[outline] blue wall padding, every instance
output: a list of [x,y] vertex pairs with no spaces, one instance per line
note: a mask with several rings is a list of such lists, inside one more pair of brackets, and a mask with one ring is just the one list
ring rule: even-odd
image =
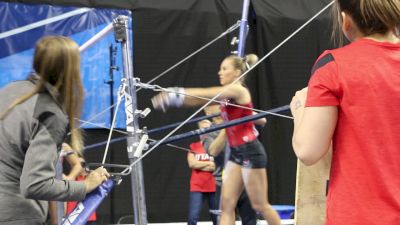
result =
[[[60,35],[67,36],[74,40],[80,45],[84,43],[110,23],[112,19],[119,15],[128,15],[131,19],[131,12],[127,10],[99,9],[90,9],[86,12],[51,22],[51,20],[85,8],[67,7],[62,7],[46,5],[29,5],[25,4],[0,2],[0,45],[0,88],[13,81],[25,79],[32,70],[32,61],[33,49],[37,41],[42,37],[48,35]],[[116,65],[120,68],[122,68],[122,58],[120,46],[115,43],[113,32],[109,34],[82,53],[81,58],[81,64],[82,78],[85,90],[85,99],[82,118],[84,120],[89,120],[102,111],[110,106],[110,95],[112,94],[116,102],[118,89],[122,76],[122,69],[118,71],[114,71],[114,84],[113,92],[111,93],[109,85],[104,82],[110,79],[109,72],[109,47],[111,43],[117,46]],[[111,123],[110,118],[110,111],[108,110],[91,122],[106,127],[110,127]],[[125,120],[124,105],[123,102],[118,112],[116,128],[125,128]],[[88,124],[83,128],[97,128],[94,125]],[[43,23],[35,28],[31,29],[31,27],[39,23]],[[20,28],[27,28],[21,31]]]

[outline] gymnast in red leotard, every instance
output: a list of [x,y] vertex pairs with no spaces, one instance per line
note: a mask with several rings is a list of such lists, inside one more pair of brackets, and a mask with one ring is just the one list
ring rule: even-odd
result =
[[[232,150],[228,162],[225,167],[223,180],[221,206],[222,211],[220,222],[221,225],[229,225],[234,224],[235,218],[235,210],[236,204],[241,193],[245,189],[252,205],[253,209],[261,214],[267,221],[271,225],[281,225],[279,216],[269,203],[267,193],[267,177],[266,172],[267,160],[265,151],[262,144],[257,139],[257,132],[254,127],[254,123],[265,123],[266,119],[260,119],[254,122],[249,122],[221,130],[214,143],[216,148],[223,148],[227,140]],[[233,82],[247,70],[252,65],[258,61],[258,56],[251,54],[243,58],[233,55],[226,57],[222,62],[218,73],[221,86],[205,88],[188,88],[174,87],[152,98],[153,107],[164,110],[171,107],[192,106],[202,105],[206,101],[189,96],[197,96],[207,98],[212,98],[217,95],[220,94],[217,100],[230,102],[236,105],[221,104],[221,110],[224,120],[227,121],[248,116],[253,114],[251,96],[249,91],[242,82]]]

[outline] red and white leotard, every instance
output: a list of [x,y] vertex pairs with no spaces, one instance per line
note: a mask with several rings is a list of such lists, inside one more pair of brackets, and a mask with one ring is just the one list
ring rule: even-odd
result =
[[[233,126],[226,128],[226,131],[230,147],[236,147],[255,140],[259,134],[255,128],[254,124],[251,120],[250,122],[248,122]],[[240,108],[232,105],[221,104],[221,115],[225,122],[244,117],[253,115],[253,111],[249,109]],[[242,106],[249,108],[253,108],[252,102],[245,104],[238,104]]]

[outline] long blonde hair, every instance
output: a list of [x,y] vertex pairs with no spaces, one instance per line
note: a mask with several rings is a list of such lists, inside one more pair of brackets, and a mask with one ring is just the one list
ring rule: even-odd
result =
[[334,27],[332,35],[333,39],[340,44],[343,44],[344,37],[341,31],[342,23],[341,12],[343,11],[349,14],[353,19],[360,30],[364,35],[379,34],[384,34],[390,31],[398,34],[400,27],[400,0],[335,0],[335,4],[333,8],[333,27]]
[[6,111],[1,114],[0,119],[2,119],[16,106],[22,103],[43,90],[46,83],[50,83],[59,94],[59,100],[68,116],[71,135],[71,144],[74,150],[81,151],[83,147],[82,135],[75,118],[80,118],[83,99],[83,90],[80,71],[80,53],[77,44],[69,38],[61,36],[48,36],[39,40],[35,49],[33,61],[33,69],[39,76],[39,80],[34,90],[24,95],[17,99],[8,107]]

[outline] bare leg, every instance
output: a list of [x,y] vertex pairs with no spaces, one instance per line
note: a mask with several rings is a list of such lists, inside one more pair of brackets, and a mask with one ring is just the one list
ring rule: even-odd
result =
[[235,222],[235,209],[238,199],[240,195],[243,190],[243,184],[241,170],[241,166],[232,162],[228,161],[227,165],[225,166],[223,178],[221,198],[221,207],[222,213],[221,211],[220,225],[233,225]]
[[266,169],[262,168],[263,169],[252,169],[242,168],[242,173],[244,185],[248,195],[249,199],[254,210],[262,214],[262,215],[267,221],[269,225],[281,225],[281,222],[278,213],[273,209],[268,200],[268,194],[267,196],[268,191],[267,182]]

